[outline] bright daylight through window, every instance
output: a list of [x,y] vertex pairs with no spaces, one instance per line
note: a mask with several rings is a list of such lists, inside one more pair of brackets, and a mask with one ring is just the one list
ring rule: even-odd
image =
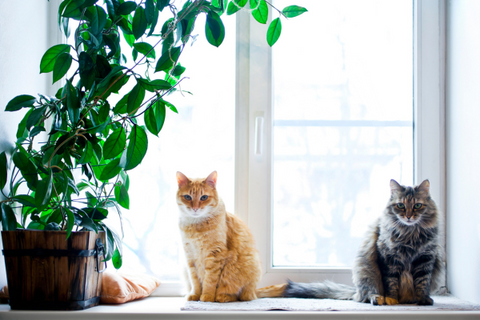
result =
[[[350,267],[359,242],[368,225],[382,212],[389,195],[388,183],[391,178],[409,186],[413,181],[413,82],[412,39],[413,9],[412,2],[403,0],[354,0],[308,1],[295,0],[295,4],[306,7],[309,12],[284,24],[281,37],[272,50],[273,115],[272,262],[274,267]],[[226,17],[226,41],[218,48],[209,45],[204,38],[203,21],[197,21],[196,55],[190,56],[187,47],[181,62],[187,69],[181,88],[192,93],[176,94],[165,98],[177,106],[179,114],[168,112],[164,127],[157,138],[149,140],[149,150],[141,166],[130,173],[130,210],[123,215],[125,229],[123,271],[146,272],[157,276],[164,281],[179,281],[181,277],[181,249],[177,225],[178,213],[175,197],[177,186],[175,174],[178,170],[191,177],[205,177],[214,170],[218,170],[218,189],[229,211],[233,213],[234,197],[235,106],[235,65],[235,17]],[[274,2],[280,9],[292,3],[282,0]],[[298,39],[296,44],[281,39]]]
[[[307,7],[310,13],[297,20],[293,20],[284,28],[282,36],[289,39],[295,37],[300,40],[296,46],[280,41],[273,49],[274,116],[273,125],[273,266],[307,266],[330,267],[351,266],[360,240],[369,225],[383,210],[389,196],[389,180],[394,179],[409,186],[413,181],[413,76],[412,45],[413,7],[410,1],[356,0],[336,0],[332,1],[297,1],[300,6]],[[281,7],[289,1],[275,1]]]

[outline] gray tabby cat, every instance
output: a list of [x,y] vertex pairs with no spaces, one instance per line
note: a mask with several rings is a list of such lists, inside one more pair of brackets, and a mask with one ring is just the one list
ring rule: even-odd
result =
[[288,297],[313,298],[328,298],[350,300],[361,302],[370,302],[374,305],[392,305],[402,303],[416,303],[420,305],[432,305],[433,301],[429,294],[438,288],[444,273],[444,250],[439,243],[440,223],[440,217],[436,206],[429,193],[429,181],[425,180],[419,185],[413,188],[399,185],[395,180],[390,180],[391,197],[383,215],[372,225],[359,249],[353,268],[353,279],[354,287],[327,281],[322,283],[297,283],[290,281],[285,286],[283,296]]

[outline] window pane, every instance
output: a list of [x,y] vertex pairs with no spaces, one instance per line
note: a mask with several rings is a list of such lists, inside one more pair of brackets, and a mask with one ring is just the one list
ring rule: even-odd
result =
[[[187,68],[183,76],[189,77],[180,83],[181,89],[189,91],[182,94],[176,93],[164,98],[178,108],[178,115],[167,109],[165,124],[158,138],[152,135],[148,135],[148,151],[141,165],[129,172],[130,180],[130,210],[124,210],[123,215],[125,232],[124,245],[124,255],[122,272],[145,272],[156,276],[165,281],[179,281],[182,270],[180,263],[183,254],[178,227],[178,208],[176,202],[177,181],[175,172],[180,171],[189,177],[206,177],[215,169],[218,173],[218,190],[226,205],[228,210],[232,211],[234,204],[234,171],[235,59],[235,20],[232,16],[224,19],[226,34],[224,42],[219,48],[211,46],[204,37],[205,15],[201,15],[197,21],[195,32],[198,36],[192,47],[188,43],[180,59],[182,65]],[[129,54],[130,50],[124,44],[124,52]],[[155,78],[164,77],[159,73],[154,73]],[[176,4],[180,9],[183,4]]]
[[[403,184],[411,184],[413,180],[413,81],[412,40],[413,6],[411,1],[357,0],[334,0],[330,1],[295,1],[296,4],[306,7],[309,11],[300,17],[289,20],[282,30],[282,36],[273,51],[274,93],[273,266],[322,266],[326,267],[351,266],[360,240],[367,228],[382,212],[389,196],[389,179],[395,179]],[[298,45],[282,42],[282,38],[289,39],[298,38]],[[274,3],[280,9],[291,3],[279,0]]]

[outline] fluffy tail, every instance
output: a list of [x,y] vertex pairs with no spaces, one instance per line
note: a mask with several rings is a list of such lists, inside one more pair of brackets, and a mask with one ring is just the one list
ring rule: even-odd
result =
[[288,280],[283,293],[283,297],[309,298],[324,299],[352,300],[354,295],[356,291],[355,287],[342,284],[338,284],[330,281],[326,281],[317,283],[298,283]]
[[274,285],[270,286],[261,288],[256,290],[256,294],[257,298],[278,297],[283,297],[284,291],[288,284],[286,283],[285,283],[283,284]]

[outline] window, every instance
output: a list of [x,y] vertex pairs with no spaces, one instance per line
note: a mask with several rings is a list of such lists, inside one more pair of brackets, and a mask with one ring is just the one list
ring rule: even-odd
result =
[[[299,44],[288,43],[282,49],[281,38],[271,51],[262,44],[265,29],[250,21],[245,14],[239,25],[249,31],[239,31],[240,37],[250,38],[249,46],[239,50],[238,71],[248,65],[250,73],[236,76],[249,95],[240,92],[237,114],[236,211],[247,221],[255,236],[262,258],[265,274],[260,285],[280,283],[289,278],[298,281],[316,281],[328,278],[338,282],[351,283],[351,264],[358,244],[367,226],[382,212],[389,195],[388,182],[392,177],[405,184],[418,183],[427,178],[432,184],[431,192],[440,208],[444,208],[443,95],[442,80],[443,4],[439,2],[407,1],[359,1],[297,2],[310,10],[305,16],[285,23],[282,37],[297,37]],[[313,17],[311,26],[296,28],[296,24],[308,23],[308,13]],[[249,171],[249,175],[238,180],[239,172]],[[328,61],[315,61],[315,52]],[[323,5],[323,13],[314,9]],[[238,119],[248,119],[248,125]],[[276,1],[281,9],[284,2]],[[284,76],[289,82],[282,82]]]
[[[183,62],[193,79],[182,84],[182,89],[193,92],[193,96],[178,97],[179,115],[169,113],[159,139],[149,139],[149,150],[144,161],[150,164],[131,171],[132,190],[140,190],[136,196],[131,190],[131,210],[123,215],[126,221],[124,271],[141,271],[154,274],[170,284],[160,286],[156,294],[174,295],[181,293],[180,276],[182,250],[178,236],[175,171],[179,170],[190,176],[205,176],[215,169],[219,172],[219,191],[230,212],[234,212],[249,224],[261,255],[264,275],[260,286],[283,282],[287,278],[299,281],[312,281],[327,278],[346,283],[351,282],[351,263],[358,243],[372,218],[380,214],[388,198],[388,180],[394,178],[405,184],[417,183],[426,178],[431,180],[433,198],[442,200],[444,163],[442,130],[443,112],[441,55],[443,23],[441,19],[443,7],[439,3],[415,1],[337,1],[295,1],[309,9],[309,13],[284,23],[283,35],[273,49],[268,48],[265,41],[266,27],[251,20],[248,12],[239,12],[236,23],[230,16],[225,19],[227,34],[225,42],[218,50],[199,40],[193,45],[203,46],[218,64],[218,59],[225,58],[222,69],[231,66],[230,74],[212,88],[209,84],[216,78],[208,62],[198,65],[198,56],[188,58],[186,50]],[[286,3],[279,0],[274,3],[281,9]],[[293,37],[298,39],[298,44],[292,44]]]

